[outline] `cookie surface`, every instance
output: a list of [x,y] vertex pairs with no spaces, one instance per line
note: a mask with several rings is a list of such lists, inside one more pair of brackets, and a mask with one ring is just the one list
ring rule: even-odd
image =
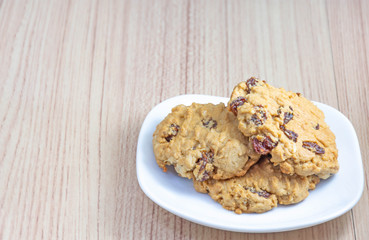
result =
[[275,164],[280,166],[282,172],[288,174],[297,174],[302,176],[306,176],[314,174],[324,179],[337,172],[339,168],[337,159],[338,153],[335,141],[335,136],[324,121],[324,113],[311,102],[299,94],[284,90],[283,88],[275,88],[256,78],[250,78],[249,80],[239,83],[233,90],[228,106],[229,110],[236,115],[239,122],[239,129],[244,135],[249,137],[255,151],[260,154],[272,154],[272,160]]
[[297,203],[305,199],[309,194],[309,190],[315,189],[316,184],[319,183],[319,178],[316,176],[303,177],[303,176],[283,174],[277,166],[273,166],[268,157],[264,156],[254,165],[250,168],[246,175],[226,180],[209,180],[202,182],[194,181],[194,187],[198,192],[207,193],[216,201],[220,203],[225,209],[232,210],[239,214],[243,212],[248,213],[254,212],[259,213],[268,211],[280,204],[292,204]]
[[217,105],[209,104],[198,104],[194,103],[190,106],[179,105],[173,108],[171,113],[158,125],[153,135],[153,145],[155,157],[159,166],[165,170],[167,165],[173,165],[175,169],[180,176],[201,181],[209,179],[227,179],[236,176],[243,176],[250,167],[259,159],[260,155],[253,150],[251,142],[238,129],[238,122],[235,116],[227,110],[223,103]]

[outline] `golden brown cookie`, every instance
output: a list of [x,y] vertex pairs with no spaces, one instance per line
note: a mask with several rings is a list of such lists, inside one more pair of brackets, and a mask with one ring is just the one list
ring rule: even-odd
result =
[[217,105],[209,104],[200,104],[194,103],[190,106],[179,105],[173,108],[171,113],[158,125],[153,135],[153,144],[154,152],[158,165],[165,170],[165,165],[173,165],[180,176],[201,181],[209,179],[227,179],[236,176],[243,176],[246,172],[258,159],[260,155],[255,153],[250,142],[237,128],[238,122],[235,116],[227,110],[223,103]]
[[271,154],[273,163],[280,166],[283,173],[290,174],[297,174],[302,176],[306,176],[315,174],[324,179],[337,172],[339,168],[337,159],[338,153],[336,146],[334,135],[325,122],[323,112],[319,109],[311,102],[299,94],[284,90],[283,88],[275,88],[256,78],[250,78],[249,80],[239,83],[233,90],[228,106],[229,110],[236,115],[239,122],[239,129],[245,136],[250,137],[255,151],[260,154]]
[[268,157],[264,156],[254,165],[250,168],[246,175],[225,180],[209,180],[202,182],[194,181],[194,187],[198,192],[207,193],[216,201],[220,203],[225,209],[232,210],[239,214],[243,212],[248,213],[254,212],[259,213],[268,211],[280,204],[292,204],[297,203],[305,199],[309,194],[309,190],[315,189],[316,184],[319,183],[319,177],[313,175],[307,177],[295,175],[288,175],[281,172],[278,166],[273,166]]

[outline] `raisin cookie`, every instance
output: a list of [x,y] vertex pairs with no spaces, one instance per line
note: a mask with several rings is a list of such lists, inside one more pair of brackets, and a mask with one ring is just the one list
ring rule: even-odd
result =
[[273,166],[268,157],[263,156],[244,176],[232,178],[227,180],[209,180],[202,182],[194,181],[194,186],[196,191],[209,194],[211,198],[220,203],[226,210],[233,210],[236,214],[247,213],[260,213],[268,211],[277,206],[278,203],[284,205],[297,203],[305,199],[309,194],[309,190],[315,189],[316,184],[320,182],[319,177],[313,175],[307,177],[295,175],[288,175],[281,172],[278,166]]
[[180,176],[199,181],[203,181],[209,179],[227,179],[236,176],[243,176],[250,167],[259,159],[260,155],[253,150],[251,142],[238,129],[238,122],[235,116],[227,110],[223,103],[217,105],[209,104],[200,104],[194,103],[190,106],[179,105],[173,108],[171,113],[158,125],[153,135],[153,148],[157,163],[165,171],[167,165],[173,165],[175,169]]
[[297,174],[302,176],[306,176],[314,174],[324,179],[337,172],[339,168],[337,159],[338,153],[335,141],[335,136],[324,121],[324,113],[311,102],[299,94],[284,90],[283,88],[275,88],[256,78],[250,78],[249,80],[239,83],[233,90],[228,106],[229,110],[233,112],[237,117],[239,124],[238,128],[245,136],[249,137],[255,151],[260,154],[266,154],[271,153],[274,164],[280,166],[282,172],[288,174]]

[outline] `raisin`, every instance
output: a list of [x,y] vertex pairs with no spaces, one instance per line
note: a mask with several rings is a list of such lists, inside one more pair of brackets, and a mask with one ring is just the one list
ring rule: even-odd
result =
[[273,142],[271,138],[268,136],[267,136],[262,140],[264,141],[259,141],[258,139],[254,137],[252,140],[254,150],[259,154],[263,155],[268,154],[276,145],[277,147],[278,142]]
[[173,137],[177,135],[180,128],[177,124],[171,124],[169,128],[168,134],[169,135],[165,136],[166,141],[169,142],[171,141]]
[[296,93],[299,98],[302,94],[300,93]]
[[314,128],[317,130],[319,130],[320,127],[319,122]]
[[302,143],[302,147],[303,147],[309,150],[310,151],[315,152],[317,154],[323,154],[325,153],[325,149],[322,147],[321,147],[316,143],[309,141],[303,141]]
[[217,121],[212,119],[211,117],[210,119],[204,120],[203,118],[202,123],[204,127],[205,125],[205,127],[210,129],[218,127],[217,126]]
[[268,192],[263,190],[259,191],[257,191],[253,188],[246,188],[244,189],[248,190],[253,193],[256,193],[260,196],[265,198],[269,198],[271,194]]
[[269,192],[263,191],[259,191],[257,192],[259,196],[266,198],[269,198],[271,194]]
[[292,112],[293,110],[293,109],[290,105],[289,108]]
[[248,101],[243,97],[241,96],[239,97],[238,97],[233,101],[232,101],[230,105],[230,109],[236,116],[237,114],[237,107],[241,106],[242,105],[246,102]]
[[257,114],[256,113],[252,115],[251,120],[256,126],[259,126],[264,124],[263,120],[259,118]]
[[209,174],[205,169],[207,163],[212,163],[214,155],[212,151],[206,152],[208,151],[202,151],[202,157],[198,159],[196,163],[200,165],[199,172],[200,177],[202,174],[202,178],[198,180],[201,182],[206,180],[210,178]]
[[257,126],[263,125],[265,122],[267,118],[266,113],[265,111],[261,110],[262,108],[263,110],[263,106],[259,105],[253,108],[257,109],[255,113],[251,116],[251,121]]
[[252,87],[257,85],[258,80],[256,78],[252,77],[246,81],[247,89],[247,91],[248,95],[251,91],[251,89]]
[[291,130],[286,129],[284,125],[281,125],[280,128],[284,133],[287,137],[295,142],[297,142],[297,140],[298,134],[294,132]]
[[213,159],[214,155],[212,151],[206,152],[208,151],[202,151],[201,154],[202,152],[202,157],[197,160],[197,163],[200,164],[200,168],[199,171],[200,171],[204,170],[207,163],[212,163],[213,161]]
[[293,113],[287,112],[284,113],[284,118],[283,123],[286,124],[293,119]]

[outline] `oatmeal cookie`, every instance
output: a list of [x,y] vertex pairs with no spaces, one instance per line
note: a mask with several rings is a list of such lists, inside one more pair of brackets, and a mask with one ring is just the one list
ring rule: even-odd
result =
[[302,176],[306,176],[315,174],[321,178],[325,179],[338,171],[339,165],[337,159],[338,153],[335,141],[335,136],[324,120],[324,113],[311,102],[298,93],[287,91],[282,88],[276,88],[256,78],[250,78],[249,80],[239,83],[233,90],[228,106],[229,110],[235,114],[239,122],[238,128],[245,136],[249,137],[255,151],[260,154],[264,155],[270,153],[274,164],[280,166],[282,172],[288,174],[297,174]]
[[232,210],[239,214],[244,213],[252,213],[250,212],[260,213],[268,211],[277,206],[278,203],[284,205],[297,203],[305,199],[309,194],[309,190],[315,189],[315,185],[319,183],[319,177],[313,175],[308,177],[284,174],[280,171],[279,167],[272,164],[267,156],[263,156],[255,165],[253,165],[245,175],[241,177],[236,177],[226,180],[215,180],[213,179],[202,182],[194,181],[194,187],[198,192],[207,193],[216,201],[220,203],[225,209]]
[[167,165],[173,165],[175,169],[180,176],[199,181],[203,181],[209,179],[227,179],[236,176],[243,176],[250,167],[259,159],[260,155],[253,150],[251,142],[238,129],[238,122],[235,116],[227,110],[223,103],[217,105],[209,104],[200,104],[194,103],[190,106],[179,105],[173,108],[171,113],[158,125],[153,135],[153,146],[156,159],[158,165],[165,170]]

